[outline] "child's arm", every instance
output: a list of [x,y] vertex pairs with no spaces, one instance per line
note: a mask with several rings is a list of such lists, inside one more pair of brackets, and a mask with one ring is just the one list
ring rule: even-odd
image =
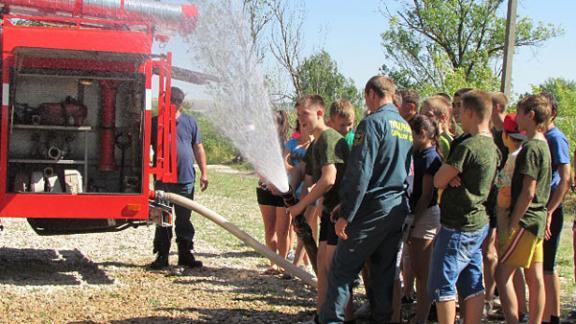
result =
[[546,229],[545,234],[547,240],[551,237],[550,226],[552,220],[552,216],[555,211],[563,201],[566,194],[570,188],[570,164],[562,164],[558,166],[558,170],[560,178],[559,184],[553,192],[551,192],[549,202],[547,205],[547,210]]
[[458,177],[458,175],[460,172],[458,169],[448,164],[444,163],[435,175],[433,183],[435,187],[441,189],[445,189],[451,181]]
[[524,175],[523,179],[521,192],[514,206],[511,214],[508,232],[511,233],[512,229],[517,225],[528,209],[530,204],[535,197],[537,181],[532,177],[528,175]]
[[415,223],[428,208],[433,197],[434,192],[434,188],[433,184],[434,180],[433,176],[429,174],[425,174],[422,180],[422,193],[416,204],[414,212],[414,221]]
[[336,181],[337,170],[335,164],[328,164],[323,166],[321,170],[321,176],[312,189],[299,203],[289,208],[288,208],[287,212],[294,216],[301,214],[307,206],[311,204],[315,201],[323,196],[327,192],[332,188]]

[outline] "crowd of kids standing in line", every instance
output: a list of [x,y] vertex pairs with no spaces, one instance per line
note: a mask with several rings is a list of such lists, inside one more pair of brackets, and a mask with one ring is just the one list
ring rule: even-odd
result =
[[[300,241],[291,252],[295,236],[290,225],[291,217],[304,213],[319,242],[317,261],[318,273],[317,311],[310,323],[333,323],[352,322],[359,316],[367,316],[374,322],[401,322],[401,304],[410,302],[415,284],[415,313],[410,320],[415,323],[426,323],[433,312],[439,323],[454,323],[458,314],[465,323],[479,323],[484,315],[488,319],[501,317],[508,323],[560,323],[560,284],[556,267],[556,259],[564,218],[563,201],[571,185],[569,144],[565,135],[554,124],[559,109],[552,94],[544,93],[525,96],[507,113],[508,100],[504,94],[467,88],[459,89],[452,97],[442,92],[421,100],[414,90],[397,90],[393,80],[383,76],[374,76],[368,81],[363,92],[368,112],[355,129],[355,108],[349,100],[339,99],[327,106],[319,95],[308,95],[298,99],[295,105],[297,116],[295,131],[289,139],[288,115],[283,111],[276,112],[276,121],[292,188],[296,188],[300,203],[285,209],[282,199],[261,180],[257,189],[257,196],[264,223],[266,245],[285,258],[292,258],[295,264],[306,266],[309,261]],[[368,302],[355,312],[351,294],[360,274],[366,288]],[[265,274],[282,274],[282,270],[271,264]],[[403,273],[398,275],[398,263]]]

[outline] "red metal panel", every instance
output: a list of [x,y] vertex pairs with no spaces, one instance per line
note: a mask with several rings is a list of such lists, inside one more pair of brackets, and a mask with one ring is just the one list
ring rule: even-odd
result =
[[[0,200],[0,217],[48,218],[104,219],[111,218],[148,219],[148,204],[147,193],[138,195],[117,194],[113,195],[109,194],[84,194],[80,195],[60,194],[35,194],[31,193],[19,194],[6,193]],[[137,212],[133,209],[139,209]]]
[[54,49],[82,50],[89,51],[141,54],[150,54],[152,45],[152,34],[135,31],[108,30],[90,29],[63,28],[55,27],[33,27],[11,26],[5,23],[3,39],[4,46],[3,48],[4,52],[9,52],[18,47],[30,47]]
[[153,67],[158,69],[159,83],[157,130],[157,138],[151,140],[156,140],[156,166],[150,171],[155,175],[157,180],[167,183],[177,183],[176,131],[175,109],[171,102],[171,52],[166,56],[156,61],[152,61]]
[[112,62],[104,61],[86,60],[64,59],[49,58],[25,57],[22,61],[22,67],[27,68],[61,69],[68,70],[87,70],[99,72],[122,72],[131,73],[136,72],[136,70],[133,62]]

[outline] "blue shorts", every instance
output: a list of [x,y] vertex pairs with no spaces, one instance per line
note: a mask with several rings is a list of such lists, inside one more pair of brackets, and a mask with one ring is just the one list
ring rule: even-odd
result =
[[442,226],[436,237],[433,249],[428,278],[429,278],[427,289],[430,297],[433,301],[439,302],[456,300],[457,296],[456,289],[458,292],[458,296],[463,300],[478,295],[484,291],[483,279],[482,244],[488,233],[489,225],[485,225],[483,228],[477,231],[465,232],[452,229]]

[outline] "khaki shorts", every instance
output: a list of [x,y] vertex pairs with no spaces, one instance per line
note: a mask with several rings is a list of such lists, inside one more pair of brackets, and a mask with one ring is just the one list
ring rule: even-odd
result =
[[434,205],[436,206],[429,207],[424,213],[413,225],[411,233],[411,237],[428,240],[433,240],[438,232],[440,228],[440,209],[438,205]]

